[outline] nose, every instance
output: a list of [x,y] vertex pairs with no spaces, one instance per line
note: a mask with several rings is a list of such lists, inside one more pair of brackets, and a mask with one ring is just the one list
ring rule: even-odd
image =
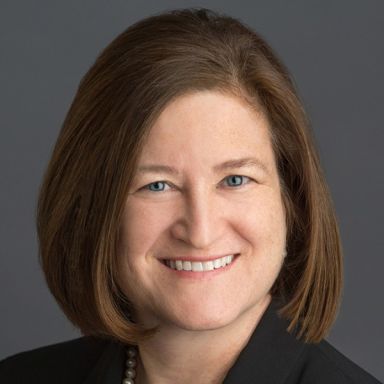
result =
[[186,195],[183,201],[180,215],[172,227],[172,233],[173,237],[184,242],[196,249],[209,249],[223,234],[223,209],[220,209],[217,196],[211,191],[204,190],[196,191],[196,190]]

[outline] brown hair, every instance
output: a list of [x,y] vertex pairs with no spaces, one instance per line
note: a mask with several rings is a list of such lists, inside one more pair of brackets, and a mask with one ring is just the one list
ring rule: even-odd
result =
[[152,335],[154,330],[145,329],[129,320],[130,303],[120,290],[116,281],[116,260],[120,222],[127,193],[145,137],[156,119],[167,104],[181,94],[203,90],[216,90],[237,95],[253,106],[261,104],[270,122],[272,140],[280,177],[288,227],[287,244],[288,255],[272,290],[272,295],[282,300],[281,314],[291,321],[288,330],[299,329],[298,336],[309,342],[321,341],[336,317],[342,286],[342,264],[339,234],[332,205],[303,109],[287,71],[268,45],[252,29],[235,19],[203,8],[170,11],[143,19],[131,26],[107,46],[82,80],[63,125],[42,184],[38,202],[37,223],[41,260],[49,288],[70,320],[86,334],[113,337],[125,342],[137,342],[140,338]]

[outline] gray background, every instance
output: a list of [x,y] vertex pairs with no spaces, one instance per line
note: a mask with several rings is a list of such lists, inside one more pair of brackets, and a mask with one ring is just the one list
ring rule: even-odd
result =
[[227,13],[242,20],[262,34],[283,59],[292,73],[311,120],[339,219],[345,252],[345,289],[340,315],[328,339],[341,351],[378,378],[384,380],[383,300],[384,212],[383,204],[384,188],[383,122],[384,14],[384,1],[364,0],[315,1],[309,0],[199,1],[103,1],[99,0],[33,1],[0,1],[0,54],[1,184],[0,333],[0,358],[19,351],[75,337],[79,334],[63,316],[46,288],[37,260],[37,245],[34,220],[38,188],[55,140],[79,81],[103,47],[131,23],[156,12],[176,7],[203,6]]

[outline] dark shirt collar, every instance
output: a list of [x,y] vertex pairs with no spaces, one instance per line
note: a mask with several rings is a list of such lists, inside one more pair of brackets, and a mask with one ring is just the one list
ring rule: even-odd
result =
[[272,301],[265,312],[246,346],[241,352],[235,363],[229,371],[223,383],[224,384],[252,384],[256,382],[259,384],[284,383],[296,361],[303,351],[305,347],[304,343],[298,340],[291,334],[287,332],[288,321],[278,316],[277,311],[281,306],[276,301]]
[[[252,384],[256,382],[259,384],[283,383],[289,374],[292,367],[305,348],[305,344],[299,341],[292,335],[286,331],[288,325],[287,321],[279,317],[277,313],[279,306],[276,301],[271,301],[245,348],[241,352],[235,363],[229,371],[223,383],[224,384]],[[116,384],[121,383],[124,374],[125,356],[124,346],[117,343],[109,343],[92,371],[83,384]]]
[[84,384],[120,384],[123,379],[125,364],[125,359],[126,355],[124,346],[122,344],[111,342],[106,347],[104,351],[89,375],[84,382]]

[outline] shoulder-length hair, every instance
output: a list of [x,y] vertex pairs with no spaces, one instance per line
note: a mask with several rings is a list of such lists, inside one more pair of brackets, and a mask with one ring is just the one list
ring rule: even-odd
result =
[[155,330],[147,329],[129,320],[130,302],[122,293],[117,283],[116,265],[120,223],[127,194],[145,138],[159,114],[170,101],[184,93],[211,90],[233,94],[247,101],[250,106],[261,106],[269,120],[271,138],[279,172],[287,220],[287,257],[271,292],[272,296],[282,301],[281,315],[289,320],[288,331],[299,330],[296,336],[308,342],[318,342],[326,335],[336,316],[342,288],[342,264],[340,240],[335,215],[305,114],[287,70],[264,40],[250,28],[236,19],[204,8],[174,10],[152,16],[137,22],[124,31],[105,48],[81,81],[58,138],[40,190],[37,211],[37,224],[41,262],[49,288],[67,316],[84,334],[112,337],[123,342],[135,343],[141,338],[150,337]]

